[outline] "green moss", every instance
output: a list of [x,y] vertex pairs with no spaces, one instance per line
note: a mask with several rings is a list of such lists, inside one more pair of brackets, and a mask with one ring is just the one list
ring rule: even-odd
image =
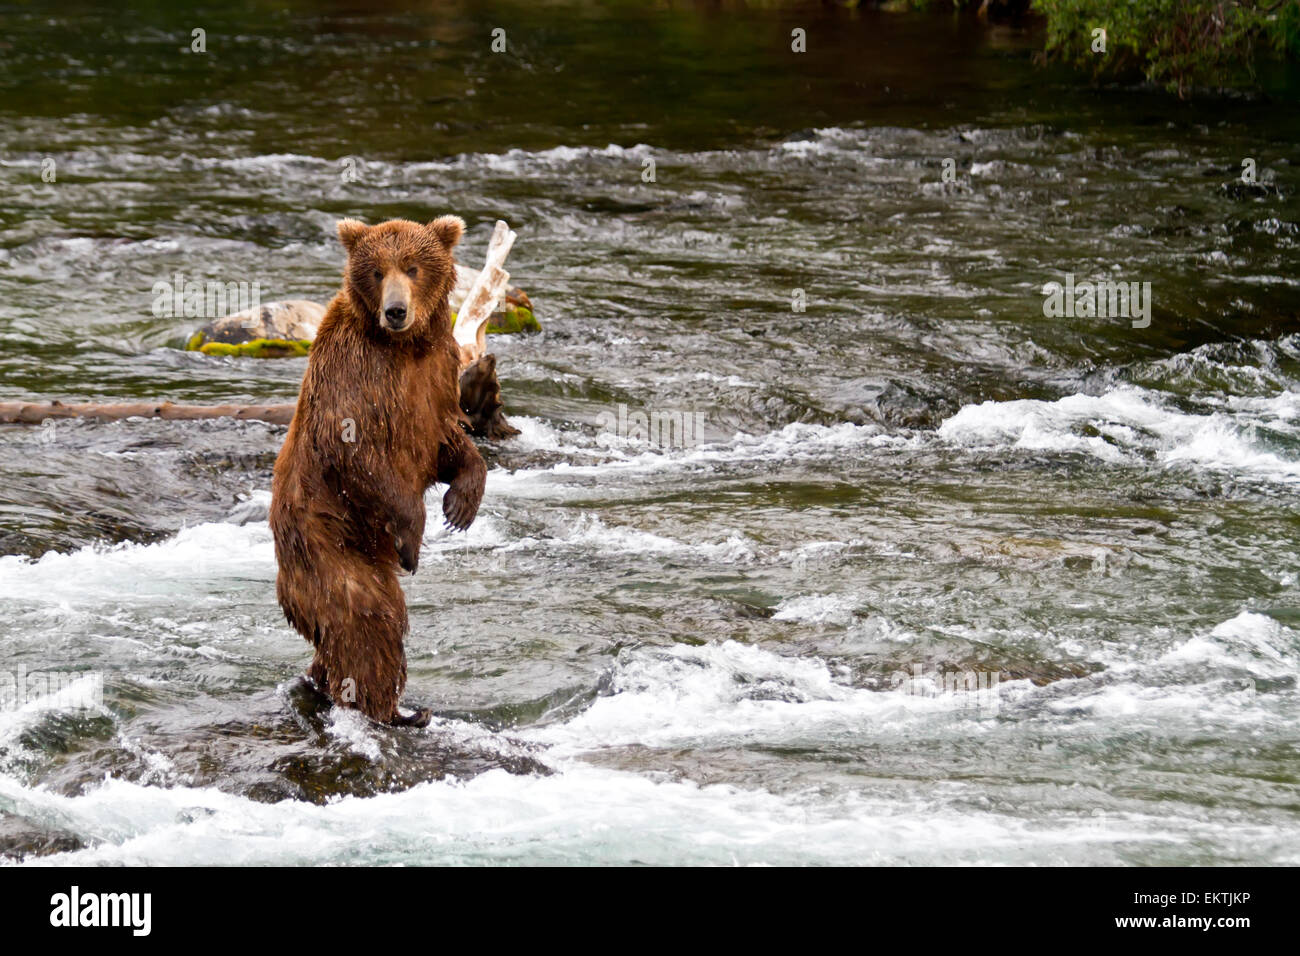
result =
[[204,334],[201,330],[194,333],[187,342],[185,349],[188,351],[199,351],[203,345],[204,339]]
[[530,309],[521,306],[513,309],[508,309],[499,315],[490,319],[487,330],[489,334],[507,334],[540,332],[542,328]]
[[310,341],[299,340],[266,339],[262,338],[238,344],[209,342],[200,346],[198,350],[207,355],[220,356],[233,356],[261,358],[295,357],[308,355],[311,345]]
[[[540,332],[543,328],[530,309],[521,306],[514,308],[508,308],[502,313],[493,315],[489,320],[487,328],[488,334],[508,334]],[[456,313],[451,313],[451,322],[453,326],[456,320]]]

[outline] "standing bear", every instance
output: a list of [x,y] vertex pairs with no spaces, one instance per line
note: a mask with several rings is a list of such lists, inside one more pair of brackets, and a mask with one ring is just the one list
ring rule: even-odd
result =
[[338,222],[338,234],[347,254],[343,288],[330,303],[311,350],[294,417],[275,465],[270,519],[278,565],[277,596],[288,620],[316,649],[307,676],[339,706],[355,707],[379,723],[425,726],[432,717],[427,709],[405,717],[397,709],[407,676],[404,643],[410,624],[397,570],[415,572],[426,519],[424,493],[434,482],[448,485],[441,505],[448,527],[463,531],[474,521],[484,492],[486,466],[464,429],[458,398],[458,352],[451,333],[448,294],[456,281],[452,250],[465,231],[462,219],[446,215],[425,225],[398,219],[371,227],[350,218]]

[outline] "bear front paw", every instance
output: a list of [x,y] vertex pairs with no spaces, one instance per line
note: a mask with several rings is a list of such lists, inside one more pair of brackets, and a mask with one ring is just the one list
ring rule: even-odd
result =
[[443,510],[446,526],[452,530],[461,531],[467,530],[474,520],[481,500],[479,496],[468,495],[461,492],[453,484],[444,495],[443,502]]

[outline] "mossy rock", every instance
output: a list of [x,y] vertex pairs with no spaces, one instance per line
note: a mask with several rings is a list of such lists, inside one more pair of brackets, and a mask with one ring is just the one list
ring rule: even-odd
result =
[[488,334],[508,334],[541,332],[541,326],[531,309],[522,306],[494,315],[489,321],[487,329]]
[[[308,355],[312,342],[307,340],[261,339],[254,339],[247,342],[235,344],[218,342],[207,342],[189,350],[202,352],[207,355],[264,358],[302,357]],[[199,337],[200,333],[196,333],[195,338]]]
[[534,313],[532,304],[526,292],[516,287],[510,287],[505,294],[502,311],[489,318],[487,329],[488,334],[508,334],[541,332],[542,328]]
[[191,335],[185,349],[210,355],[270,358],[303,356],[307,354],[325,312],[325,306],[305,300],[289,300],[256,306],[213,321]]

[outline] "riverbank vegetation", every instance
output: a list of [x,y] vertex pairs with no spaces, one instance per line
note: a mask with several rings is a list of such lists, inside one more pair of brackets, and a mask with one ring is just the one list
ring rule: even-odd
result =
[[905,0],[909,7],[933,9],[948,5],[994,17],[1037,15],[1046,19],[1045,55],[1067,62],[1102,78],[1120,78],[1140,72],[1145,78],[1185,97],[1197,88],[1247,88],[1256,86],[1259,67],[1276,61],[1300,62],[1300,0]]

